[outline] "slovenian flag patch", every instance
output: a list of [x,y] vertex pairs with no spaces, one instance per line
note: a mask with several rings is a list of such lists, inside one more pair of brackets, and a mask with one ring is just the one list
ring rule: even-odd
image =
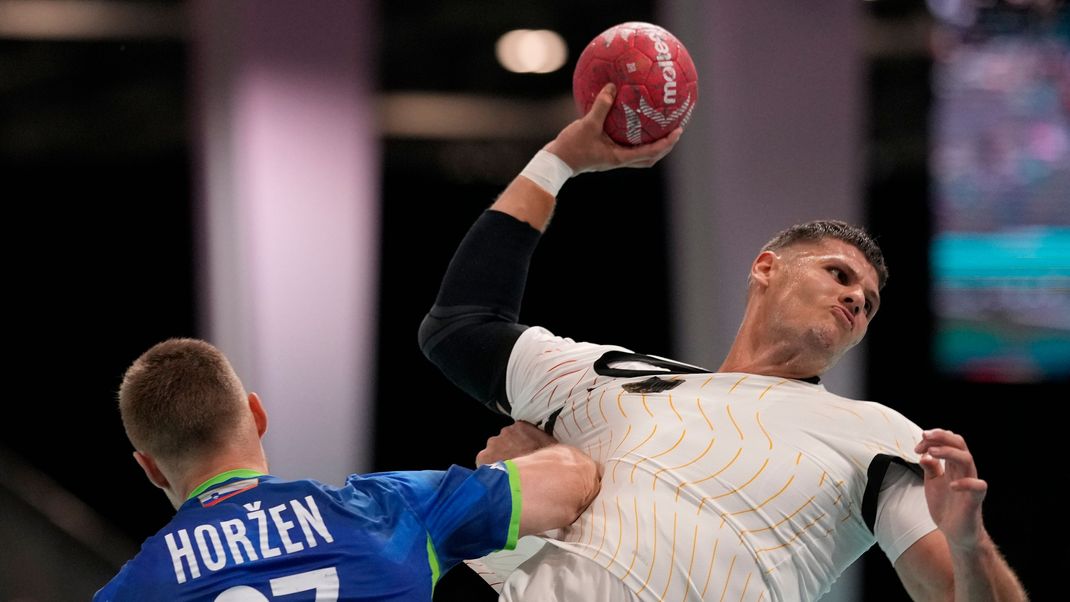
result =
[[245,491],[255,488],[259,483],[259,479],[253,478],[233,482],[206,492],[197,497],[203,507],[210,507],[222,501]]

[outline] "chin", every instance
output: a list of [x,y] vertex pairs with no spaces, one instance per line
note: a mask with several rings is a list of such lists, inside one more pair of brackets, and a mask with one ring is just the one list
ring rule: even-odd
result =
[[832,353],[837,345],[835,333],[829,329],[825,328],[813,327],[807,331],[804,339],[812,349],[816,351],[820,350],[826,353]]
[[803,338],[813,364],[820,367],[819,373],[826,371],[840,358],[847,349],[842,347],[837,340],[836,333],[827,329],[811,328]]

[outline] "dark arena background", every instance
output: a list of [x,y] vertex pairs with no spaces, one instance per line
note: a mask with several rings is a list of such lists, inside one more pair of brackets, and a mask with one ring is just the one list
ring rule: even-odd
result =
[[[794,221],[838,216],[861,222],[877,235],[893,273],[867,340],[829,380],[829,390],[888,404],[924,427],[942,426],[964,434],[990,489],[984,506],[987,527],[1035,600],[1054,599],[1066,555],[1058,528],[1064,411],[1070,387],[1070,16],[1058,0],[971,2],[859,0],[829,9],[770,2],[598,1],[327,2],[296,8],[261,1],[0,0],[0,193],[5,209],[8,314],[5,407],[0,426],[0,602],[89,599],[174,511],[135,464],[117,412],[116,391],[125,367],[150,345],[172,336],[212,339],[231,355],[248,388],[262,392],[274,421],[266,439],[269,456],[282,475],[341,483],[347,473],[471,465],[486,439],[507,423],[455,389],[421,356],[415,337],[451,255],[467,228],[541,146],[576,115],[570,95],[572,69],[583,46],[608,26],[627,21],[659,22],[688,46],[698,68],[700,96],[693,120],[674,154],[654,168],[581,176],[568,184],[532,267],[522,320],[580,340],[611,343],[716,368],[738,324],[748,262],[765,238]],[[569,50],[559,67],[548,73],[510,73],[495,56],[495,41],[514,29],[555,30]],[[874,547],[826,600],[907,600],[883,554]],[[309,214],[339,210],[312,226],[311,255],[290,254],[286,210],[300,211],[307,191]],[[343,91],[290,105],[262,85],[271,75],[308,90],[320,78],[337,77]],[[435,601],[495,599],[463,565],[438,583]],[[318,140],[357,136],[342,156],[316,147]],[[269,176],[289,170],[298,175],[278,185]],[[355,314],[329,300],[360,303]]]

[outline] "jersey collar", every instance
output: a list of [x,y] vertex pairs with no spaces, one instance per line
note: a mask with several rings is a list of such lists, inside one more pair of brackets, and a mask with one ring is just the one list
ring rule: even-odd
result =
[[186,497],[186,502],[201,494],[210,488],[214,486],[235,478],[250,478],[264,476],[265,473],[249,469],[236,469],[221,473],[205,481],[198,486]]

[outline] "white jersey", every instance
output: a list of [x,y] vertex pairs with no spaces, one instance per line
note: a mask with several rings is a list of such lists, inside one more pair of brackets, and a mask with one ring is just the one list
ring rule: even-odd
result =
[[[659,358],[632,357],[624,348],[573,342],[536,327],[521,334],[508,361],[506,386],[513,418],[547,426],[558,439],[584,450],[604,467],[601,493],[574,525],[551,534],[551,544],[585,558],[573,571],[609,571],[641,600],[814,600],[855,560],[877,540],[892,561],[915,541],[936,528],[928,514],[919,480],[907,471],[885,483],[903,483],[896,495],[883,495],[878,509],[876,491],[866,492],[871,466],[892,461],[918,462],[914,449],[922,430],[898,412],[876,403],[850,400],[827,392],[822,385],[777,377],[737,373],[679,373],[671,368],[658,377]],[[877,526],[867,526],[861,509],[868,504]],[[553,592],[529,592],[528,599],[553,600]],[[635,377],[629,368],[648,371]]]

